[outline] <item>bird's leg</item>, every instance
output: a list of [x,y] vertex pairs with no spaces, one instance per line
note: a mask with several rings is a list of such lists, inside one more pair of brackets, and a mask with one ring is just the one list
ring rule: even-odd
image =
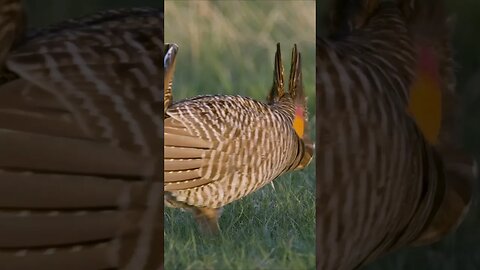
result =
[[206,234],[215,235],[220,233],[220,229],[219,227],[218,220],[220,216],[221,211],[221,208],[214,208],[203,207],[199,208],[195,208],[194,211],[194,216],[197,223],[201,231]]

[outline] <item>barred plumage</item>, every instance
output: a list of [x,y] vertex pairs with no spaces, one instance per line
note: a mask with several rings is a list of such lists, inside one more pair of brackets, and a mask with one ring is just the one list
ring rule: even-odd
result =
[[303,92],[300,55],[294,46],[292,54],[292,65],[288,93],[284,92],[283,71],[279,46],[278,44],[275,63],[274,81],[267,104],[249,98],[238,96],[202,96],[180,101],[170,106],[166,111],[165,126],[165,147],[164,172],[166,201],[169,206],[187,208],[193,210],[202,229],[209,231],[217,231],[219,210],[223,206],[243,197],[267,184],[283,173],[307,166],[312,157],[313,147],[306,136],[302,138],[304,132],[294,128],[295,118],[301,121],[306,118],[305,98]]
[[[162,262],[161,246],[163,237],[162,212],[163,208],[161,178],[162,108],[163,94],[161,81],[163,77],[163,13],[159,8],[113,10],[66,22],[52,27],[24,34],[9,51],[5,59],[6,69],[14,76],[0,86],[0,266],[8,269],[158,269]],[[0,24],[0,34],[5,32],[10,25]],[[2,40],[1,51],[11,44]],[[6,13],[0,13],[1,22]]]
[[[436,1],[363,1],[344,20],[352,21],[332,26],[331,38],[317,40],[317,112],[318,120],[317,147],[320,152],[317,158],[317,242],[317,269],[355,269],[389,251],[408,245],[429,243],[437,240],[459,224],[470,203],[469,181],[472,177],[472,163],[470,157],[459,149],[452,132],[452,110],[449,99],[453,94],[451,62],[446,31],[422,32],[426,28],[434,26],[445,30],[446,19],[441,12],[441,4]],[[421,98],[426,94],[427,102]],[[349,0],[342,4],[352,4]]]

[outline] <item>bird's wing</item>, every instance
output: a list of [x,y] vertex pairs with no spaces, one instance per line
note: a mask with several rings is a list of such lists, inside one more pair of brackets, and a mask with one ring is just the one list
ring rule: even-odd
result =
[[[219,124],[225,128],[230,128],[227,121],[222,121],[219,110],[224,110],[220,104],[216,104],[216,100],[206,97],[196,101],[187,100],[180,102],[171,107],[167,113],[168,117],[164,121],[165,126],[164,155],[164,171],[165,191],[185,189],[196,187],[210,183],[215,180],[205,171],[211,171],[210,168],[221,166],[225,166],[230,155],[226,153],[221,156],[217,156],[212,159],[212,154],[222,152],[222,150],[218,147],[218,143],[225,134],[221,134]],[[207,108],[210,108],[208,112],[203,111]],[[215,103],[214,108],[210,106]],[[217,120],[218,125],[214,124]]]

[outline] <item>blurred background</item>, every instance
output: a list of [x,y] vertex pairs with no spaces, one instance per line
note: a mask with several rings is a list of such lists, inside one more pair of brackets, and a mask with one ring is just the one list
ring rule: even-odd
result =
[[[310,131],[314,131],[315,57],[315,4],[314,0],[302,1],[167,1],[165,3],[165,42],[175,43],[179,45],[173,89],[174,101],[203,94],[223,94],[247,96],[264,101],[271,87],[273,79],[274,58],[277,42],[281,43],[282,54],[286,78],[289,78],[291,51],[295,42],[302,55],[302,62],[304,85],[309,104]],[[198,234],[192,216],[177,209],[165,209],[165,269],[315,269],[315,177],[313,160],[308,169],[281,177],[253,194],[226,206],[220,220],[220,226],[223,232],[221,238],[205,238]]]
[[[480,37],[477,30],[480,25],[480,0],[466,0],[460,1],[446,0],[448,12],[452,17],[454,24],[454,33],[453,37],[454,55],[456,61],[457,89],[462,101],[462,110],[461,125],[463,133],[463,143],[466,149],[471,152],[480,162]],[[386,256],[364,269],[371,270],[414,270],[418,269],[427,270],[480,270],[480,179],[476,179],[474,186],[474,197],[472,207],[465,221],[456,232],[452,233],[440,242],[430,246],[415,248],[408,248]],[[317,4],[317,20],[319,24],[317,31],[321,37],[324,30],[322,23],[327,1],[319,0]]]
[[[303,57],[304,79],[309,101],[311,124],[314,120],[314,60],[315,9],[313,1],[166,1],[165,41],[178,43],[180,47],[173,96],[178,99],[206,93],[241,94],[263,99],[271,85],[275,44],[281,42],[284,61],[288,74],[291,48],[297,42]],[[253,196],[247,197],[241,204],[226,210],[221,220],[234,220],[233,226],[241,233],[262,237],[256,242],[248,242],[236,250],[235,240],[246,240],[237,235],[230,239],[212,241],[210,246],[198,242],[207,240],[194,237],[195,232],[185,229],[195,227],[188,216],[166,211],[170,226],[185,222],[174,229],[166,248],[170,248],[170,263],[166,269],[215,269],[232,260],[231,268],[238,265],[236,261],[242,259],[250,259],[254,269],[287,269],[281,265],[296,267],[291,269],[313,269],[314,259],[313,226],[300,226],[302,222],[313,222],[314,208],[298,210],[298,205],[308,206],[314,203],[310,189],[314,191],[313,170],[299,175],[307,180],[294,179],[290,176],[279,180],[274,189],[268,186]],[[457,85],[464,104],[463,121],[465,146],[480,159],[480,38],[477,31],[480,21],[480,0],[447,0],[450,13],[455,20],[454,44],[457,63]],[[472,209],[459,230],[437,244],[428,247],[409,249],[387,256],[366,269],[376,270],[393,269],[448,269],[469,270],[480,269],[480,180],[475,183],[475,198]],[[25,0],[30,26],[38,27],[107,8],[140,6],[161,7],[164,3],[159,0]],[[192,249],[186,253],[196,254],[185,258],[188,262],[176,264],[172,261],[179,258],[180,254],[174,254],[173,240]],[[263,208],[267,208],[271,215],[282,215],[282,222],[259,218],[251,214],[264,214]],[[211,246],[230,240],[229,252],[223,253]],[[286,231],[277,226],[291,222],[296,230]],[[322,15],[325,1],[318,0],[318,17]],[[281,200],[291,202],[291,205],[281,204]],[[294,237],[299,231],[305,234],[300,237]],[[291,193],[291,189],[297,189],[300,193]],[[245,228],[245,226],[256,226],[259,228]],[[250,244],[250,250],[242,249]],[[183,239],[179,233],[185,233]],[[279,233],[286,235],[280,238]],[[226,225],[229,221],[220,224]]]
[[314,110],[315,54],[315,42],[314,38],[315,18],[315,5],[314,1],[206,1],[166,1],[165,2],[165,42],[176,43],[179,47],[175,78],[175,98],[180,99],[202,94],[238,94],[264,100],[272,84],[274,56],[277,42],[281,42],[282,56],[287,77],[290,67],[291,48],[296,43],[302,55],[303,76],[306,93],[309,98],[310,109]]

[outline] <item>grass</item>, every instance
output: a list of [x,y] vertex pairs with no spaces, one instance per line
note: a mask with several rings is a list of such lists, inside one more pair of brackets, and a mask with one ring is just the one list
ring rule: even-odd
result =
[[[274,55],[277,41],[281,43],[283,58],[287,77],[290,67],[290,55],[293,44],[297,44],[302,55],[304,84],[306,93],[309,97],[310,130],[314,131],[315,55],[315,5],[313,1],[165,1],[165,41],[177,43],[180,49],[178,54],[174,86],[174,96],[176,100],[203,94],[236,94],[264,100],[272,84]],[[288,174],[274,181],[273,186],[269,185],[254,193],[225,207],[219,223],[223,233],[216,237],[204,237],[198,232],[191,214],[177,209],[165,209],[165,270],[184,269],[315,269],[315,166],[309,166],[306,170]]]
[[175,75],[175,99],[181,99],[201,94],[237,94],[264,100],[272,83],[274,56],[277,42],[281,42],[282,54],[287,76],[290,68],[290,55],[292,46],[296,43],[302,55],[302,61],[305,90],[309,99],[309,107],[314,115],[315,71],[315,5],[313,1],[172,1],[166,0],[165,5],[165,41],[178,44],[180,48],[176,67],[178,71]]
[[193,219],[189,213],[180,211],[176,209],[165,209],[165,269],[171,270],[190,269],[300,269],[314,269],[315,255],[315,210],[314,205],[315,175],[313,166],[309,166],[307,170],[293,174],[286,175],[274,181],[274,188],[269,185],[245,198],[226,206],[220,220],[221,234],[215,237],[204,236],[198,232]]

